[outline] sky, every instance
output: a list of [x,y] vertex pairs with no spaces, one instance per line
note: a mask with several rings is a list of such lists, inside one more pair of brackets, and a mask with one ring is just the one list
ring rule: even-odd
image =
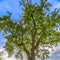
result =
[[[13,19],[17,19],[19,17],[19,13],[20,15],[22,12],[21,8],[23,7],[19,6],[19,1],[21,0],[0,0],[0,16],[7,15],[7,11],[11,12],[12,13],[12,17]],[[60,6],[60,0],[49,0],[49,2],[51,2],[53,6],[52,10],[53,9],[57,7],[58,9]],[[33,3],[40,1],[38,0],[32,0]]]
[[0,0],[0,16],[6,15],[8,10],[10,12],[12,13],[12,18],[17,18],[20,13],[21,15],[22,10],[21,12],[21,7],[19,5],[19,0]]
[[[0,17],[4,15],[7,15],[7,11],[11,12],[12,13],[12,17],[11,15],[12,19],[16,19],[19,18],[19,14],[23,13],[22,12],[21,8],[23,7],[19,6],[19,1],[21,0],[0,0]],[[60,8],[60,0],[49,0],[49,2],[51,2],[53,7],[52,8],[52,9],[56,8]],[[3,36],[3,32],[0,32],[0,47],[3,46],[4,46],[5,42],[5,38]],[[33,3],[37,2],[37,4],[39,0],[33,0]],[[57,47],[57,50],[60,50],[58,48],[60,47]],[[59,44],[59,46],[60,46],[60,45]],[[9,59],[8,58],[8,60],[9,60]]]
[[[22,13],[22,12],[21,8],[23,7],[19,6],[19,1],[21,0],[0,0],[0,16],[6,15],[8,10],[10,12],[12,13],[12,18],[14,19],[16,19],[20,16],[18,15]],[[49,2],[51,2],[53,6],[52,10],[53,9],[57,7],[58,9],[60,5],[60,0],[49,0]],[[38,0],[32,0],[33,3],[40,1]]]

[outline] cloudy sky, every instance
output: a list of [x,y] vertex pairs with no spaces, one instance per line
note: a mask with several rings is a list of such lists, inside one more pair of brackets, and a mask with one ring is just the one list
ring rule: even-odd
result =
[[[11,12],[12,14],[12,18],[14,19],[16,19],[20,16],[18,15],[22,13],[22,12],[21,8],[23,7],[19,6],[19,1],[21,0],[0,0],[0,17],[4,15],[7,15],[7,11]],[[60,8],[60,0],[49,0],[49,2],[51,2],[53,6],[52,9],[56,8]],[[3,38],[3,35],[1,31],[0,33],[0,46],[3,46],[5,43],[5,38]],[[36,1],[38,3],[39,0],[32,0],[34,4]],[[60,47],[57,47],[57,50],[60,50],[58,48]],[[59,46],[60,46],[60,45],[59,44]],[[8,60],[9,60],[9,59],[8,58]]]

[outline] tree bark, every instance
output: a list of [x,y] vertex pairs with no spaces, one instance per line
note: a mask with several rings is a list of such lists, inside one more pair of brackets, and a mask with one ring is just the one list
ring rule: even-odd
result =
[[30,60],[35,60],[35,56],[33,55],[30,57],[27,56],[27,59]]
[[35,54],[33,49],[31,50],[33,50],[31,54],[31,60],[35,60]]
[[30,54],[26,53],[27,55],[27,59],[30,60],[35,60],[35,56],[34,47],[31,49],[31,53]]

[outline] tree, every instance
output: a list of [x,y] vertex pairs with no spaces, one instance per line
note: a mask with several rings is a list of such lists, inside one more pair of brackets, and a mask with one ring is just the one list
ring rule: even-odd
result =
[[[9,54],[10,55],[14,54],[13,53],[17,54],[19,52],[25,52],[27,56],[28,60],[36,60],[34,59],[38,56],[42,59],[43,59],[48,56],[49,52],[46,48],[45,50],[45,47],[50,47],[54,45],[55,45],[60,42],[59,39],[60,41],[59,35],[60,37],[60,32],[57,31],[56,28],[60,23],[59,19],[60,19],[59,11],[58,9],[54,9],[53,11],[50,10],[51,4],[47,1],[49,0],[40,0],[40,3],[38,4],[33,4],[31,1],[27,0],[26,1],[22,0],[22,2],[19,2],[22,4],[23,8],[23,14],[19,22],[16,22],[11,19],[11,14],[7,15],[9,16],[4,16],[0,18],[0,28],[1,26],[0,30],[1,28],[5,33],[6,35],[5,36],[7,40],[5,47],[7,51]],[[40,50],[40,54],[39,55],[38,50]]]

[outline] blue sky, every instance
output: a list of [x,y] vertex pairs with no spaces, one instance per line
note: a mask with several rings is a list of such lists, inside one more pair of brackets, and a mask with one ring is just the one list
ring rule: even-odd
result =
[[[22,13],[22,12],[21,8],[23,7],[19,6],[19,1],[21,0],[0,0],[0,17],[4,15],[7,15],[7,11],[11,12],[12,14],[12,18],[14,19],[16,19],[20,16],[18,15]],[[60,0],[49,0],[49,2],[51,2],[53,6],[52,9],[56,8],[60,8]],[[2,35],[2,33],[0,33],[0,46],[4,44],[4,40],[5,40]],[[40,1],[38,0],[32,0],[33,2],[34,3]]]
[[[18,15],[22,13],[22,12],[21,8],[23,7],[19,6],[19,1],[22,1],[20,0],[0,0],[0,16],[6,15],[8,10],[10,12],[12,13],[12,18],[16,19],[17,18],[20,16]],[[32,0],[33,2],[37,2],[39,0],[34,0],[36,1]]]
[[12,13],[12,18],[17,18],[19,13],[20,15],[22,11],[21,12],[21,7],[19,5],[19,0],[0,0],[0,16],[6,15],[8,10],[10,12]]
[[[0,0],[0,16],[6,15],[8,10],[10,12],[12,13],[12,18],[16,18],[15,19],[19,17],[19,13],[20,15],[22,13],[21,8],[19,5],[19,1],[21,0]],[[53,4],[53,8],[57,7],[58,9],[60,5],[60,0],[48,0]],[[32,3],[37,2],[40,0],[32,0],[34,2]]]

